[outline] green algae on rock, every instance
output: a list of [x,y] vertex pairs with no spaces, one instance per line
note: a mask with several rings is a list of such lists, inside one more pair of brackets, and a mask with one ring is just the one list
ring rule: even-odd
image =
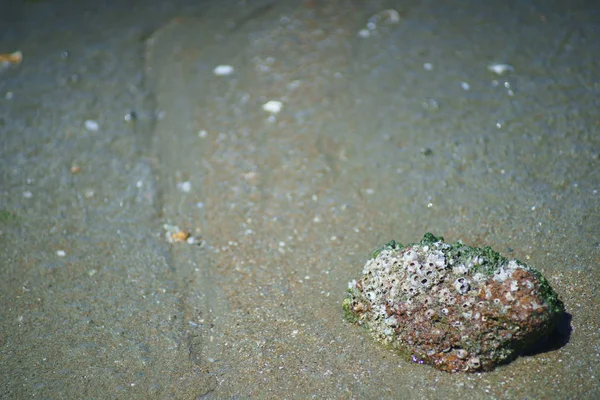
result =
[[428,232],[420,242],[405,246],[392,240],[374,253],[364,266],[362,279],[349,282],[348,296],[343,303],[346,320],[366,328],[376,340],[393,349],[413,362],[430,364],[441,370],[451,372],[471,372],[491,370],[496,366],[508,362],[527,349],[553,332],[565,308],[545,278],[539,272],[517,260],[508,260],[489,247],[479,248],[464,245],[460,242],[449,244]]

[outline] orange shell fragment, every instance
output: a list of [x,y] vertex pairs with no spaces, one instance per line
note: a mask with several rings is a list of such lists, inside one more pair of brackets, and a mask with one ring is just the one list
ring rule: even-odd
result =
[[18,64],[22,63],[23,55],[21,51],[16,51],[12,53],[8,53],[0,54],[0,63]]
[[171,239],[175,242],[185,242],[191,235],[189,232],[185,231],[180,231],[172,233],[171,234]]

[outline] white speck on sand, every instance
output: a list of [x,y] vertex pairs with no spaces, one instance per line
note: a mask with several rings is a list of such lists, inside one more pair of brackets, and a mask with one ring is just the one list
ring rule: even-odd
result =
[[217,76],[224,76],[231,75],[234,71],[234,67],[230,65],[218,65],[213,71],[213,73]]
[[508,64],[500,63],[495,63],[488,65],[487,69],[492,72],[498,75],[503,75],[509,72],[510,72],[514,71],[514,67]]
[[276,114],[280,112],[283,106],[282,102],[270,100],[272,101],[270,101],[266,102],[262,107],[264,111],[274,114]]
[[369,38],[371,34],[370,30],[366,29],[362,29],[358,32],[358,36],[362,38]]
[[95,132],[99,130],[99,125],[97,121],[91,120],[90,121],[89,119],[84,121],[84,125],[86,129],[90,131]]
[[182,192],[185,193],[189,193],[191,190],[191,186],[192,186],[190,181],[184,181],[186,182],[181,182],[177,183],[177,189]]

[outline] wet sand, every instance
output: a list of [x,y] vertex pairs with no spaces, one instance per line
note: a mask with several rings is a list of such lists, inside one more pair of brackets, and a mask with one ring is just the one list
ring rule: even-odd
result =
[[[595,88],[600,31],[592,23],[591,8],[474,4],[467,8],[452,4],[375,2],[368,6],[354,1],[269,4],[230,8],[223,6],[171,9],[141,29],[125,24],[118,36],[105,34],[83,65],[96,71],[60,69],[43,90],[23,80],[41,72],[24,69],[3,71],[18,98],[7,102],[6,120],[3,137],[1,255],[3,269],[1,349],[2,397],[15,398],[37,395],[49,398],[388,398],[540,398],[592,398],[600,394],[598,290],[600,249],[598,193],[600,152]],[[358,277],[371,251],[389,240],[416,241],[427,231],[473,245],[490,245],[508,257],[521,259],[542,271],[565,302],[572,328],[566,344],[524,357],[487,374],[450,374],[407,362],[377,345],[361,329],[344,322],[341,304],[348,281]],[[198,237],[200,244],[166,243],[162,224],[174,224]],[[368,38],[359,35],[371,17],[391,7],[400,13],[398,24],[380,19]],[[77,100],[63,119],[51,96],[66,85]],[[509,63],[515,70],[500,77],[486,68],[492,63]],[[89,117],[101,121],[101,134],[88,133],[80,124]],[[282,112],[271,115],[261,107],[270,99],[282,102]],[[234,66],[232,75],[216,77],[212,70],[219,65]],[[134,123],[122,122],[126,111],[137,110]],[[134,49],[125,60],[113,48]],[[60,65],[60,54],[50,53],[50,66]],[[71,173],[72,164],[81,165],[81,172]]]

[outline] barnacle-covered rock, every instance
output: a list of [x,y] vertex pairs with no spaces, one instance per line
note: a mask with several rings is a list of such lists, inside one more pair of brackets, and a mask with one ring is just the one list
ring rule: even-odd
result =
[[448,244],[428,232],[420,242],[405,246],[393,241],[376,251],[364,266],[362,279],[349,282],[348,295],[343,304],[347,320],[365,327],[379,341],[397,351],[408,359],[418,363],[428,363],[439,369],[450,372],[466,371],[471,372],[489,370],[516,357],[523,350],[551,334],[564,310],[564,306],[546,280],[539,272],[517,260],[507,260],[489,247],[477,248],[458,243]]

